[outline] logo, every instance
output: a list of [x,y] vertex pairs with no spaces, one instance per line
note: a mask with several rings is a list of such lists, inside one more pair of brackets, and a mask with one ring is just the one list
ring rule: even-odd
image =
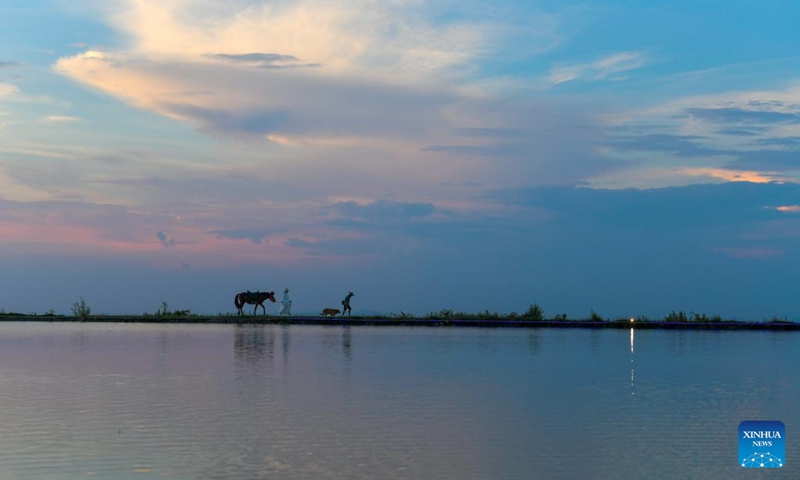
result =
[[780,421],[744,421],[739,424],[738,435],[738,444],[739,464],[745,468],[779,468],[784,466],[786,462],[785,453],[785,440],[786,436],[785,425]]

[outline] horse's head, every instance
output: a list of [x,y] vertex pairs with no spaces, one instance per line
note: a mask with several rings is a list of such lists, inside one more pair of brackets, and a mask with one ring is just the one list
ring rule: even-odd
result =
[[274,291],[269,291],[271,292],[265,292],[267,295],[267,299],[271,300],[274,304],[276,301],[276,300],[274,296]]

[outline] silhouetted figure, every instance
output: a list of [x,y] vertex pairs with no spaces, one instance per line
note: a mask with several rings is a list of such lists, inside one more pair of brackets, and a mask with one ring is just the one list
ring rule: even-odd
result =
[[354,294],[351,290],[342,302],[341,302],[343,306],[343,310],[341,316],[343,317],[345,313],[346,311],[349,317],[351,312],[350,300],[354,295]]
[[259,292],[261,291],[252,292],[248,291],[239,293],[235,297],[234,302],[239,315],[243,315],[243,306],[246,304],[254,304],[255,306],[253,315],[255,315],[259,306],[261,306],[266,316],[266,310],[263,304],[264,300],[269,300],[275,304],[274,292]]

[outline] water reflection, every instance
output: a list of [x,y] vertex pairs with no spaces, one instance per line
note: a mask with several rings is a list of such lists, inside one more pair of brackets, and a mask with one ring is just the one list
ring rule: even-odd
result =
[[539,347],[540,334],[539,329],[533,329],[529,335],[528,340],[528,349],[531,354],[535,354],[538,353]]
[[597,351],[601,334],[600,329],[594,329],[594,328],[590,330],[590,350],[593,354]]
[[85,330],[81,329],[82,330],[78,330],[75,336],[76,343],[78,344],[79,350],[83,354],[86,350],[86,334]]
[[290,326],[285,324],[281,326],[282,352],[282,358],[284,366],[288,365],[288,360],[290,344]]
[[322,334],[322,345],[327,349],[332,349],[336,347],[338,340],[339,335],[337,326],[329,326],[323,329]]
[[271,364],[274,356],[275,338],[275,331],[270,327],[266,330],[264,325],[237,325],[234,336],[234,351],[237,362],[243,362],[247,363],[258,362],[265,359]]
[[329,326],[324,328],[322,336],[322,344],[324,348],[332,353],[339,350],[346,365],[352,360],[352,334],[350,325],[344,325],[342,326]]
[[[529,330],[432,329],[262,325],[216,326],[0,325],[0,423],[0,478],[102,478],[291,479],[547,478],[553,480],[630,478],[652,480],[664,478],[663,464],[671,470],[670,478],[722,480],[753,478],[733,461],[730,433],[743,418],[779,418],[787,424],[800,424],[800,377],[789,368],[774,368],[800,362],[800,335],[745,332],[676,332],[639,329],[639,349],[635,348],[635,330],[630,328],[627,364],[623,348],[624,330],[539,329]],[[795,478],[797,471],[786,468],[772,473],[773,480]],[[695,455],[686,461],[687,438],[699,439]],[[799,444],[787,445],[789,458],[800,458]],[[282,361],[285,368],[269,368],[270,363]],[[636,373],[647,381],[635,382]]]
[[345,362],[348,363],[352,360],[351,348],[351,327],[348,325],[344,325],[342,333],[342,349]]
[[635,398],[635,382],[634,359],[634,344],[635,336],[634,329],[632,326],[630,329],[630,362],[631,364],[630,379],[631,397]]

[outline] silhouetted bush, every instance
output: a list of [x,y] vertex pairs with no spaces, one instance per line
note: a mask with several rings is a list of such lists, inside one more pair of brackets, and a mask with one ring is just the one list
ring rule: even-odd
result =
[[530,305],[527,311],[523,315],[522,313],[522,318],[528,320],[540,321],[544,319],[544,312],[539,305],[535,303]]
[[664,321],[669,322],[688,322],[689,320],[685,312],[681,311],[677,312],[673,310],[664,319]]
[[153,316],[158,317],[173,317],[194,316],[190,309],[181,310],[177,310],[171,311],[168,306],[167,302],[162,301],[160,308],[156,312],[152,314],[148,313],[143,314],[144,317],[149,317]]
[[71,309],[73,316],[83,318],[85,319],[91,315],[91,309],[86,303],[82,296],[78,301],[74,303]]

